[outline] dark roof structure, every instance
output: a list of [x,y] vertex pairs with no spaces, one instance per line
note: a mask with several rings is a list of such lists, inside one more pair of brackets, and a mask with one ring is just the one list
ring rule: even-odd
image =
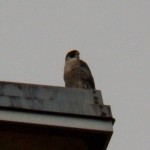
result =
[[0,149],[7,150],[73,150],[106,150],[108,144],[111,138],[113,131],[113,127],[114,119],[111,112],[110,106],[103,104],[102,96],[100,90],[88,90],[84,89],[70,88],[51,86],[30,84],[7,82],[1,81],[0,84]]

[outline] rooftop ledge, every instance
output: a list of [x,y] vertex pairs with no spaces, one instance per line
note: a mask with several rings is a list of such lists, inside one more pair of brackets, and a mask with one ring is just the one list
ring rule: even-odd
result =
[[[43,143],[46,147],[42,147],[42,150],[46,150],[50,148],[54,150],[61,150],[64,145],[66,150],[72,150],[76,149],[99,150],[97,149],[105,150],[108,144],[110,139],[113,132],[113,127],[114,119],[111,112],[110,106],[103,104],[102,96],[100,90],[91,90],[72,88],[61,87],[42,85],[8,82],[0,81],[0,125],[1,127],[0,132],[3,138],[0,138],[0,148],[3,144],[2,150],[13,150],[12,147],[20,149],[20,146],[24,144],[21,142],[26,142],[29,144],[25,145],[25,149],[22,148],[21,150],[26,150],[30,149],[39,150],[40,145],[35,148],[35,142],[37,146],[37,136],[42,137],[42,139],[45,139],[44,142],[49,139],[49,144]],[[12,136],[13,139],[16,139],[16,142],[11,143],[9,138]],[[23,131],[27,131],[23,134],[19,134]],[[22,137],[21,141],[17,136]],[[65,142],[70,140],[70,144]],[[27,139],[30,139],[30,142],[27,142]],[[75,147],[80,144],[82,146]],[[8,142],[11,148],[8,147]],[[49,135],[45,135],[46,132]],[[66,147],[67,144],[68,149]]]

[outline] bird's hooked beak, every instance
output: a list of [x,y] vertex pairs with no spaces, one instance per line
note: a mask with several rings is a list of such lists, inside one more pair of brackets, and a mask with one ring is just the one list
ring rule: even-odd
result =
[[75,58],[79,59],[80,55],[79,57],[80,53],[77,51],[75,55]]

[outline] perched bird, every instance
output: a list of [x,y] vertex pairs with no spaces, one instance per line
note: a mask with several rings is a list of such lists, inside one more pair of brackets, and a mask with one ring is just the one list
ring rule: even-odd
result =
[[65,86],[68,87],[80,88],[89,89],[95,89],[95,85],[93,77],[90,70],[88,66],[84,61],[80,60],[79,56],[80,54],[77,50],[73,50],[69,52],[68,52],[65,59],[64,76]]

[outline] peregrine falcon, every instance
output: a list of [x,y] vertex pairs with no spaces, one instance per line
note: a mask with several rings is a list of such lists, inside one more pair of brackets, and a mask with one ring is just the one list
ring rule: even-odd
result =
[[95,85],[93,77],[91,72],[88,66],[84,61],[80,60],[79,55],[80,53],[76,50],[71,50],[71,51],[67,53],[65,60],[64,75],[65,86],[68,87],[80,88],[89,89],[95,89]]

